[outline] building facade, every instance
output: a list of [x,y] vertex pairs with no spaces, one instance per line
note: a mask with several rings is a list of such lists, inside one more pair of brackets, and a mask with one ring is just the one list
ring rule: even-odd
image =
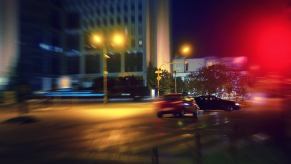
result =
[[58,5],[57,1],[45,0],[40,1],[38,0],[25,0],[27,1],[18,0],[19,10],[18,20],[19,24],[18,27],[19,35],[18,40],[19,54],[16,71],[16,80],[19,82],[28,81],[33,90],[46,89],[54,88],[56,84],[56,80],[61,74],[63,55],[64,51],[63,46],[63,40],[64,36],[63,27],[63,20],[64,14],[62,6]]
[[0,90],[4,89],[4,88],[9,82],[9,75],[12,71],[16,64],[19,49],[18,46],[18,21],[17,17],[18,13],[17,7],[18,8],[17,0],[1,0],[0,3]]
[[[65,48],[66,62],[63,74],[69,76],[77,83],[85,83],[87,84],[95,78],[103,76],[102,49],[94,48],[90,47],[90,36],[95,32],[102,33],[107,41],[115,31],[120,31],[126,35],[126,47],[120,51],[109,48],[108,71],[110,77],[116,77],[135,76],[140,77],[144,80],[144,84],[146,84],[147,67],[151,62],[154,66],[158,66],[164,63],[170,62],[170,0],[64,0],[64,7],[66,15],[65,20]],[[170,70],[169,65],[166,69]]]
[[221,57],[223,58],[213,57],[196,58],[188,59],[174,59],[173,62],[173,72],[176,72],[176,76],[182,78],[183,81],[187,76],[193,72],[197,72],[198,71],[203,67],[208,67],[216,64],[220,64],[224,65],[229,68],[235,71],[246,71],[247,69],[247,61],[248,63],[247,57],[242,56],[240,57]]
[[[151,63],[157,67],[162,64],[170,62],[170,39],[170,14],[170,0],[40,0],[1,0],[0,11],[0,50],[1,56],[0,73],[0,85],[3,86],[7,84],[10,79],[16,78],[9,81],[25,81],[30,83],[34,90],[49,90],[58,86],[58,81],[63,77],[78,85],[84,86],[90,86],[94,79],[103,75],[102,51],[91,47],[88,43],[88,37],[92,33],[98,31],[106,32],[108,38],[111,33],[117,30],[124,32],[127,38],[126,47],[121,51],[117,51],[113,49],[109,49],[108,72],[109,77],[114,77],[137,76],[143,79],[144,85],[146,84],[147,66]],[[165,68],[170,71],[170,65]]]

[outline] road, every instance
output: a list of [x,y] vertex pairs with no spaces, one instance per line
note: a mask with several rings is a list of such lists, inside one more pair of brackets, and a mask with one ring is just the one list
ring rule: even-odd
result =
[[27,118],[31,118],[33,122],[20,124],[10,119],[17,116],[12,113],[0,113],[0,155],[1,163],[103,163],[134,163],[138,164],[147,163],[176,164],[187,164],[199,163],[207,164],[228,163],[269,164],[278,163],[282,164],[291,162],[288,156],[290,149],[289,123],[284,120],[278,106],[268,106],[269,108],[250,107],[234,112],[217,111],[209,112],[200,112],[198,121],[190,116],[181,118],[168,117],[160,119],[156,117],[153,102],[145,103],[114,103],[110,104],[78,103],[62,105],[58,104],[52,104],[34,108]]

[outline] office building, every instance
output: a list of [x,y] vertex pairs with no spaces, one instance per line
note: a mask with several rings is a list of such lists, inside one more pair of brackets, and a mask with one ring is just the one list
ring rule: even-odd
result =
[[[102,49],[94,48],[90,47],[89,37],[95,32],[102,33],[107,41],[115,31],[120,31],[126,35],[126,47],[120,51],[113,49],[109,47],[108,72],[109,77],[117,77],[134,76],[141,77],[146,85],[146,75],[147,68],[150,62],[157,67],[162,64],[170,62],[170,1],[168,0],[80,0],[64,0],[64,6],[66,14],[65,37],[65,52],[67,60],[66,68],[64,74],[69,75],[75,83],[84,82],[87,84],[95,78],[103,76]],[[164,69],[171,70],[168,64]]]
[[[63,77],[70,80],[73,85],[90,86],[95,78],[103,76],[102,50],[91,48],[88,42],[88,36],[92,33],[98,31],[105,31],[109,34],[117,30],[125,33],[127,37],[126,47],[121,51],[117,51],[113,49],[109,49],[108,72],[109,77],[117,77],[134,76],[142,78],[145,86],[146,84],[146,75],[147,68],[150,63],[157,67],[165,63],[169,63],[171,51],[170,6],[170,0],[40,0],[1,0],[0,18],[0,55],[1,59],[0,70],[0,85],[4,86],[11,82],[27,81],[35,90],[48,90],[57,88],[60,80]],[[171,70],[168,64],[164,69]]]

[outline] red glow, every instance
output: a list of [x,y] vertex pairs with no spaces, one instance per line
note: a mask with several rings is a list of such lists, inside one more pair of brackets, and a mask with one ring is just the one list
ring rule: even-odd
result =
[[256,60],[264,69],[274,71],[282,71],[287,68],[290,63],[290,37],[289,24],[288,20],[284,19],[276,18],[278,19],[270,19],[256,23],[256,25],[252,34],[253,39],[252,44],[253,42],[253,49]]

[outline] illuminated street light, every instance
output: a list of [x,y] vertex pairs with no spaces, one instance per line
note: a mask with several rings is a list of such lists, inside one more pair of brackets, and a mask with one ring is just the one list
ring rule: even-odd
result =
[[189,44],[185,44],[181,46],[180,51],[181,55],[185,57],[189,57],[192,53],[192,46]]
[[92,33],[91,40],[91,45],[95,46],[93,47],[100,46],[104,43],[103,38],[101,34],[94,33],[93,35]]
[[[112,37],[112,40],[105,40],[102,34],[94,33],[90,35],[90,42],[91,46],[95,48],[100,47],[104,48],[103,49],[103,85],[104,99],[104,103],[107,103],[108,101],[108,71],[107,60],[111,58],[110,57],[108,54],[108,52],[109,48],[119,48],[119,49],[124,47],[126,41],[125,40],[125,36],[121,33],[114,33]],[[111,47],[107,47],[110,45]]]
[[[184,63],[184,73],[186,69],[185,70],[186,64],[186,58],[190,56],[191,54],[192,56],[192,49],[193,49],[191,45],[189,44],[183,44],[180,48],[180,55],[183,56],[184,60],[183,65]],[[159,66],[157,71],[155,72],[157,75],[157,82],[158,98],[160,95],[160,80],[162,79],[161,77],[162,71],[162,67],[168,64],[170,65],[175,63],[169,62],[171,63],[165,63]],[[175,93],[177,93],[177,82],[176,80],[177,76],[175,71]]]
[[125,36],[121,33],[114,33],[112,39],[112,46],[116,48],[120,48],[124,47],[125,41]]

